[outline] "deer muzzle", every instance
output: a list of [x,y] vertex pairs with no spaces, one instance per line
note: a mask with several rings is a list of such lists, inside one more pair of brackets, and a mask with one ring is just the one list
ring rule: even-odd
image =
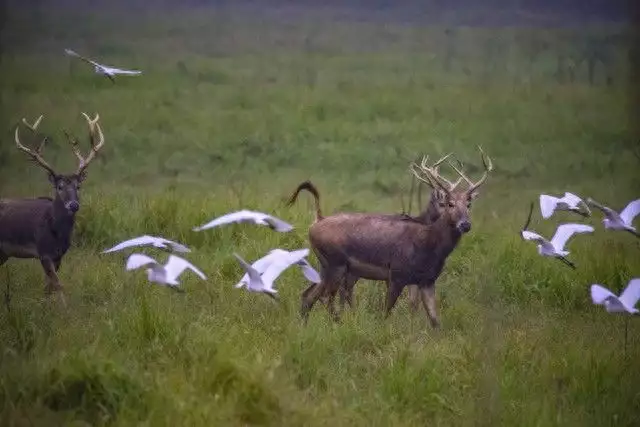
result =
[[465,219],[458,221],[456,225],[457,229],[462,233],[466,233],[470,231],[471,229],[471,224],[469,220]]
[[80,207],[80,205],[78,202],[78,201],[73,200],[68,202],[65,205],[65,207],[69,212],[74,213],[78,211]]

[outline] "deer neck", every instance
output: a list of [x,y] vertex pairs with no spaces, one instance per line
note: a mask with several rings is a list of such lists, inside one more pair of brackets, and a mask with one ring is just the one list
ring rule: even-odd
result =
[[66,208],[63,201],[58,196],[53,200],[52,213],[50,220],[50,229],[53,234],[60,237],[64,236],[66,237],[70,236],[72,230],[75,222],[75,213],[70,213]]
[[446,257],[455,249],[462,235],[455,225],[451,223],[450,218],[446,215],[442,215],[432,223],[431,231],[433,231],[431,235],[431,240],[440,256]]

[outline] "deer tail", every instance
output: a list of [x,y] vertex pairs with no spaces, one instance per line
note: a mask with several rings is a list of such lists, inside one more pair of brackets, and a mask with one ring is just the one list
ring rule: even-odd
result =
[[287,206],[293,205],[297,199],[299,193],[303,190],[305,190],[309,192],[313,195],[315,204],[315,221],[313,222],[318,222],[324,218],[321,212],[320,203],[320,198],[319,193],[317,189],[311,182],[307,180],[299,185],[294,192],[287,202]]

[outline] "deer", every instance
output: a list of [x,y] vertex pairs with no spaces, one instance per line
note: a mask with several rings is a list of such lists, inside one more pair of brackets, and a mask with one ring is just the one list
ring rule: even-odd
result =
[[[88,167],[104,143],[104,136],[100,126],[98,113],[93,119],[83,112],[84,117],[88,125],[91,148],[87,156],[83,157],[80,151],[78,140],[66,133],[71,148],[78,160],[78,166],[75,173],[63,175],[56,172],[42,157],[42,151],[49,140],[45,137],[35,149],[26,147],[21,141],[19,132],[20,122],[16,125],[14,137],[17,148],[28,156],[47,172],[49,181],[54,191],[54,197],[45,197],[14,199],[0,199],[0,267],[10,258],[39,259],[46,277],[45,293],[50,295],[57,291],[63,291],[63,286],[57,275],[62,259],[70,247],[76,214],[80,208],[79,193],[81,183],[85,180]],[[35,134],[44,115],[42,115],[31,125],[24,117],[21,122]],[[60,292],[64,302],[64,293]]]
[[[416,216],[412,216],[403,209],[403,212],[399,214],[372,214],[377,216],[381,219],[400,219],[417,221],[426,224],[433,222],[444,212],[444,207],[436,201],[439,199],[436,193],[441,190],[437,188],[432,190],[431,195],[423,209]],[[353,290],[360,277],[351,275],[343,284],[339,291],[340,301],[340,309],[343,310],[346,303],[351,308],[353,308]],[[316,218],[322,218],[322,214],[320,210],[319,192],[310,181],[305,181],[298,186],[286,204],[290,206],[294,204],[301,190],[308,190],[314,197],[316,214]],[[419,297],[416,286],[412,285],[409,288],[409,294],[410,306],[414,312],[417,310],[419,303]],[[461,182],[463,178],[460,177],[456,182],[452,182],[442,176],[440,177],[451,191],[455,190]],[[430,168],[438,171],[440,165],[452,155],[452,153],[448,153],[435,162]],[[310,292],[311,288],[318,285],[313,282],[305,292]],[[325,304],[327,303],[328,295],[324,295],[322,299]],[[412,174],[414,180],[412,180],[412,190],[416,175]],[[428,157],[422,159],[426,165]],[[422,181],[419,181],[419,192]]]
[[[304,185],[303,189],[310,191],[316,200],[316,218],[308,230],[310,245],[320,264],[321,283],[302,292],[300,314],[306,322],[313,305],[323,296],[328,298],[327,307],[336,322],[339,317],[333,305],[334,298],[339,289],[359,278],[387,281],[385,319],[389,316],[399,296],[407,285],[415,285],[432,327],[439,328],[440,324],[436,309],[435,284],[443,269],[447,258],[456,247],[462,236],[471,230],[470,207],[493,168],[492,160],[479,148],[485,172],[478,181],[472,181],[455,165],[448,163],[469,186],[466,190],[456,192],[438,172],[436,167],[428,167],[425,157],[420,164],[412,163],[412,173],[420,180],[433,189],[432,195],[441,214],[429,223],[411,218],[401,218],[397,215],[385,215],[362,213],[339,213],[324,217],[319,210],[319,199],[316,188],[311,185]],[[296,192],[291,200],[295,201]]]

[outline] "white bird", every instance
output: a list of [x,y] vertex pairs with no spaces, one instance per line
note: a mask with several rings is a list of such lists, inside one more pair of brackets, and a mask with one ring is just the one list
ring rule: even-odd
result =
[[146,270],[149,281],[168,286],[176,290],[181,291],[177,278],[181,275],[184,270],[189,269],[195,273],[205,281],[207,277],[196,267],[184,259],[174,255],[169,255],[166,265],[162,265],[152,258],[143,254],[134,253],[129,256],[127,260],[126,267],[127,272],[150,264],[152,265]]
[[572,235],[580,233],[590,233],[594,230],[592,226],[581,224],[569,223],[560,225],[557,229],[553,237],[550,241],[536,233],[525,229],[521,231],[521,235],[524,240],[534,241],[538,243],[538,252],[540,255],[553,257],[561,260],[569,266],[575,269],[575,265],[565,258],[570,253],[564,249],[564,247]]
[[640,311],[634,307],[640,299],[640,278],[636,278],[629,281],[628,285],[619,297],[614,294],[609,290],[598,284],[593,284],[591,287],[591,297],[594,304],[599,305],[604,305],[608,313],[623,312],[627,312],[631,314],[636,314]]
[[164,238],[146,235],[124,241],[111,248],[104,251],[101,253],[107,253],[117,251],[134,246],[145,246],[150,245],[157,248],[183,253],[190,252],[190,249],[181,244]]
[[96,73],[103,75],[110,79],[115,84],[114,76],[119,74],[122,75],[138,75],[142,73],[141,71],[137,70],[126,70],[100,64],[92,60],[82,56],[70,49],[65,49],[65,54],[76,57],[94,66],[94,69]]
[[629,232],[637,237],[640,237],[640,233],[637,232],[635,227],[632,225],[634,218],[640,214],[640,199],[632,201],[619,213],[610,208],[599,203],[590,198],[586,202],[597,208],[603,212],[605,216],[603,222],[605,229],[620,230],[624,230]]
[[[539,200],[542,217],[546,219],[550,217],[554,212],[556,210],[570,211],[578,214],[584,217],[588,217],[591,215],[591,211],[583,200],[576,195],[565,191],[564,197],[560,198],[543,194],[539,195]],[[582,206],[585,210],[581,209]]]
[[[295,264],[300,267],[305,277],[310,281],[314,283],[320,283],[320,275],[311,265],[306,258],[309,254],[309,249],[303,249],[295,251],[287,251],[280,249],[274,249],[267,254],[250,265],[254,269],[261,275],[264,273],[274,260],[290,255],[296,258],[300,253],[304,256]],[[237,289],[249,284],[250,278],[248,273],[246,273],[235,286]]]
[[305,257],[305,250],[308,255],[308,249],[290,252],[284,251],[275,254],[270,263],[262,274],[255,268],[248,263],[235,252],[234,255],[241,265],[247,274],[249,279],[246,284],[246,290],[254,292],[262,292],[274,299],[276,299],[277,290],[273,289],[274,281],[279,277],[282,272],[292,265],[297,263]]
[[240,210],[242,211],[233,212],[217,218],[199,227],[192,229],[195,231],[200,231],[222,225],[233,223],[240,223],[251,222],[260,225],[265,225],[278,232],[287,232],[293,229],[293,226],[279,219],[264,213],[246,210]]

